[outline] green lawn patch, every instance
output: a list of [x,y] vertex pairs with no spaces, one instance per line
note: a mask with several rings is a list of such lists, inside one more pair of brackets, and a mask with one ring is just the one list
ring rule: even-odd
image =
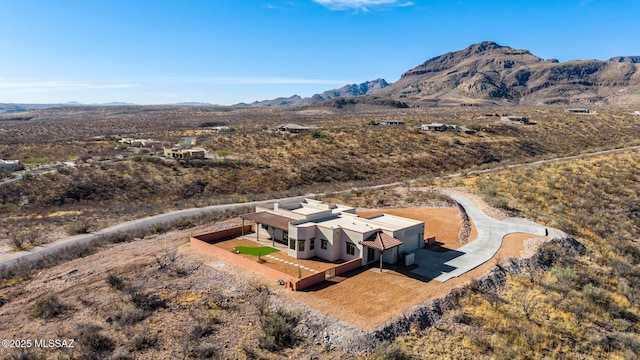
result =
[[247,254],[255,256],[262,256],[270,254],[276,252],[280,251],[276,249],[271,247],[266,246],[262,247],[254,247],[240,246],[233,248],[238,252],[242,254]]

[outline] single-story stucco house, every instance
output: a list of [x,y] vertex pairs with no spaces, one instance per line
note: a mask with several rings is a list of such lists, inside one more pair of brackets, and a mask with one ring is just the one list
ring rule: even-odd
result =
[[381,214],[362,218],[355,214],[355,208],[342,205],[329,205],[313,199],[305,199],[301,201],[277,202],[273,208],[256,207],[256,212],[240,215],[243,220],[248,220],[256,223],[257,237],[261,230],[267,232],[273,241],[277,241],[288,245],[288,255],[297,259],[306,259],[317,257],[331,262],[361,259],[363,265],[382,260],[394,265],[402,255],[416,251],[424,245],[425,224],[421,221],[387,214]]

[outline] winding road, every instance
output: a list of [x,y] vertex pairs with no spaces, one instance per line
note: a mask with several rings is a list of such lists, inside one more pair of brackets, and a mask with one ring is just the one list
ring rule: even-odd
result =
[[92,233],[79,235],[68,237],[35,247],[31,249],[15,252],[4,253],[0,254],[0,268],[5,267],[10,267],[21,261],[26,261],[33,260],[62,249],[93,240],[100,236],[146,228],[155,224],[162,224],[178,220],[211,212],[230,210],[246,207],[252,207],[258,205],[263,205],[280,200],[299,199],[316,196],[316,194],[308,194],[304,196],[294,197],[283,199],[274,199],[242,203],[237,203],[179,210],[140,219],[130,221],[111,226]]
[[[470,200],[457,194],[447,192],[451,197],[462,205],[476,225],[478,232],[478,238],[456,250],[443,253],[425,253],[421,250],[416,258],[416,264],[421,260],[420,268],[415,270],[420,275],[442,281],[448,280],[474,268],[489,260],[501,246],[502,239],[506,234],[520,232],[543,235],[545,228],[533,223],[526,225],[506,222],[493,219],[485,215]],[[62,249],[95,239],[99,236],[140,229],[156,224],[171,222],[180,219],[215,211],[222,211],[267,204],[281,200],[299,199],[318,196],[324,194],[307,194],[303,196],[242,203],[236,203],[180,210],[126,222],[99,230],[93,233],[74,236],[65,238],[27,250],[7,253],[0,253],[0,268],[13,266],[19,262],[33,260]],[[478,171],[475,173],[483,173],[519,167],[543,164],[640,149],[640,145],[622,148],[544,160],[520,164],[516,164]],[[405,181],[368,187],[374,189],[404,185]],[[446,178],[461,177],[461,173],[441,177]],[[10,179],[10,183],[20,179]]]

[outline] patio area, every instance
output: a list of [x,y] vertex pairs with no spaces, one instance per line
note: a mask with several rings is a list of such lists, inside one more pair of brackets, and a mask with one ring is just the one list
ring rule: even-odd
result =
[[259,259],[255,256],[244,254],[236,254],[250,260],[254,260],[260,264],[294,277],[300,278],[326,271],[328,269],[334,267],[342,262],[337,262],[333,263],[316,258],[304,260],[290,257],[287,253],[287,246],[277,242],[272,242],[272,240],[266,237],[260,237],[258,242],[255,234],[249,234],[232,239],[219,242],[213,245],[228,251],[233,252],[234,248],[238,246],[255,247],[270,246],[280,251],[263,256]]

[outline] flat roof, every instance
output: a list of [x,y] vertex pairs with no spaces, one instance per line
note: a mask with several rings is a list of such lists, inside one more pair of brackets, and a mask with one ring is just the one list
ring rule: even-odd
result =
[[294,225],[298,227],[303,227],[316,226],[333,229],[337,228],[341,228],[362,233],[366,233],[380,228],[378,226],[370,224],[367,222],[362,221],[363,219],[351,216],[344,216],[341,214],[337,214],[330,217],[302,222]]
[[240,217],[247,220],[266,225],[286,231],[288,231],[289,222],[296,220],[291,218],[290,218],[268,212],[255,212],[253,213],[241,214]]
[[300,129],[311,129],[315,127],[310,126],[306,126],[298,124],[290,123],[285,123],[287,124],[282,124],[278,125],[278,128]]
[[328,210],[329,209],[322,210],[306,207],[299,207],[301,208],[290,209],[289,211],[303,215],[309,215],[318,213],[323,212]]
[[383,228],[390,230],[398,230],[421,224],[425,222],[412,219],[383,213],[381,214],[370,216],[364,219],[368,220],[377,225]]

